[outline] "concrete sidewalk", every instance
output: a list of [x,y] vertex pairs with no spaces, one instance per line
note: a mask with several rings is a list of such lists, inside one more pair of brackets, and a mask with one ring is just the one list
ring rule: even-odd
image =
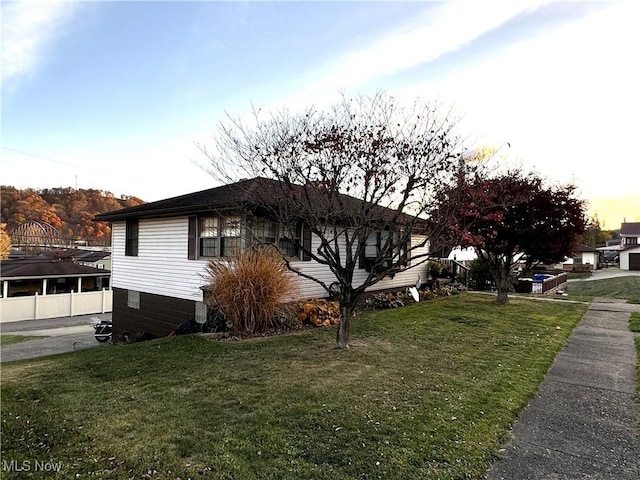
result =
[[34,339],[0,347],[0,362],[5,362],[25,359],[103,346],[111,343],[99,343],[94,336],[93,319],[111,319],[111,313],[101,314],[87,315],[39,320],[29,320],[0,324],[0,333],[42,337],[38,339]]
[[505,447],[504,456],[489,471],[486,478],[490,480],[575,479],[640,480],[640,446],[638,438],[638,404],[636,400],[636,353],[633,334],[628,328],[628,318],[631,311],[640,312],[640,306],[597,298],[568,339],[568,343],[558,355],[535,397],[514,425],[512,441]]

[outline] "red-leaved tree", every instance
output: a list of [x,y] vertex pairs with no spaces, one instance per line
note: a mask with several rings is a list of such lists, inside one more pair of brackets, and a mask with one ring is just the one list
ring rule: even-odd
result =
[[546,186],[542,178],[534,174],[526,174],[519,170],[512,170],[501,174],[476,173],[466,177],[461,174],[456,184],[443,187],[437,195],[437,203],[430,213],[431,219],[449,218],[449,228],[445,230],[439,240],[441,244],[449,246],[473,247],[489,267],[498,291],[497,303],[507,303],[513,269],[517,262],[524,259],[529,267],[538,263],[557,263],[573,253],[586,226],[584,202],[575,196],[575,185]]

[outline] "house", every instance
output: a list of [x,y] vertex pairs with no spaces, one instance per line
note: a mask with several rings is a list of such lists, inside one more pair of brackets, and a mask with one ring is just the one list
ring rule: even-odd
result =
[[109,287],[110,271],[93,267],[82,265],[69,260],[64,260],[38,255],[0,261],[0,268],[2,275],[2,298],[38,295],[50,295],[74,292],[98,291]]
[[569,271],[594,271],[600,267],[600,251],[596,248],[583,244],[577,245],[577,247],[573,257],[568,257],[563,261],[553,266],[553,268]]
[[587,245],[581,244],[578,245],[576,254],[574,257],[574,265],[581,265],[586,266],[588,265],[591,271],[595,271],[599,265],[599,253],[597,249]]
[[92,249],[91,250],[75,248],[60,248],[49,253],[49,256],[55,257],[60,260],[65,259],[69,259],[77,264],[96,268],[100,269],[111,270],[111,253],[102,249],[98,250]]
[[0,323],[14,321],[51,318],[107,312],[111,310],[110,271],[103,269],[78,264],[69,259],[62,259],[41,254],[39,255],[25,255],[0,261],[1,282],[0,297]]
[[[290,265],[306,275],[322,279],[329,286],[335,279],[328,266],[312,261],[307,252],[319,247],[320,241],[303,222],[298,221],[284,229],[259,209],[256,201],[257,189],[261,182],[275,182],[267,179],[255,178],[202,191],[98,215],[94,220],[112,223],[112,258],[113,322],[114,334],[126,332],[133,335],[144,332],[156,336],[166,335],[184,321],[194,319],[204,321],[208,311],[203,301],[206,267],[210,259],[222,259],[250,245],[255,240],[277,244],[280,250],[288,253]],[[398,288],[415,284],[419,274],[426,279],[426,264],[402,270],[376,284],[371,290]],[[299,298],[326,297],[326,291],[314,281],[292,273],[298,278]],[[425,237],[415,236],[412,240],[415,254],[423,255],[429,252]],[[356,270],[353,284],[361,284],[368,275],[365,257]],[[361,202],[351,197],[347,197],[353,202]]]
[[640,270],[640,222],[625,223],[627,222],[621,224],[620,235],[621,239],[620,248],[620,270]]

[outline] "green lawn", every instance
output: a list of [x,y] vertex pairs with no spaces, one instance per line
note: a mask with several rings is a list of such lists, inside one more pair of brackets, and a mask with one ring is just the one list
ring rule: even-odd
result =
[[[636,312],[632,312],[630,315],[629,322],[630,330],[634,332],[640,333],[640,313]],[[640,355],[638,358],[639,358],[640,361]]]
[[[2,366],[2,458],[8,462],[43,459],[61,463],[61,471],[33,478],[274,479],[481,479],[506,438],[515,418],[535,392],[550,364],[589,305],[569,302],[543,302],[514,297],[508,305],[498,306],[490,296],[463,294],[392,310],[363,314],[352,321],[352,349],[344,351],[333,349],[335,327],[306,330],[295,334],[240,341],[219,341],[197,336],[173,337],[125,346],[115,346],[8,364]],[[23,478],[5,471],[1,478]]]
[[15,335],[13,334],[0,334],[0,345],[4,345],[3,346],[21,342],[41,338],[45,337],[35,336]]
[[597,280],[587,281],[572,282],[568,284],[567,292],[570,299],[575,299],[589,301],[596,297],[605,297],[616,298],[626,300],[630,303],[640,303],[640,276],[628,276],[626,277],[621,277]]
[[[636,335],[635,338],[635,342],[637,354],[638,362],[636,370],[637,375],[636,382],[637,398],[640,403],[640,336]],[[638,418],[638,428],[640,432],[640,418]],[[638,330],[633,330],[640,333],[640,324]]]

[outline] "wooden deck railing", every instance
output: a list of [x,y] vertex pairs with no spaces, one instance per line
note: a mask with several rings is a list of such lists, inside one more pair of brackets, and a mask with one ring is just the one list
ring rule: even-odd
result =
[[534,276],[532,288],[532,293],[537,294],[551,294],[566,287],[567,279],[567,273],[560,273],[560,274],[546,278],[542,281],[536,280]]

